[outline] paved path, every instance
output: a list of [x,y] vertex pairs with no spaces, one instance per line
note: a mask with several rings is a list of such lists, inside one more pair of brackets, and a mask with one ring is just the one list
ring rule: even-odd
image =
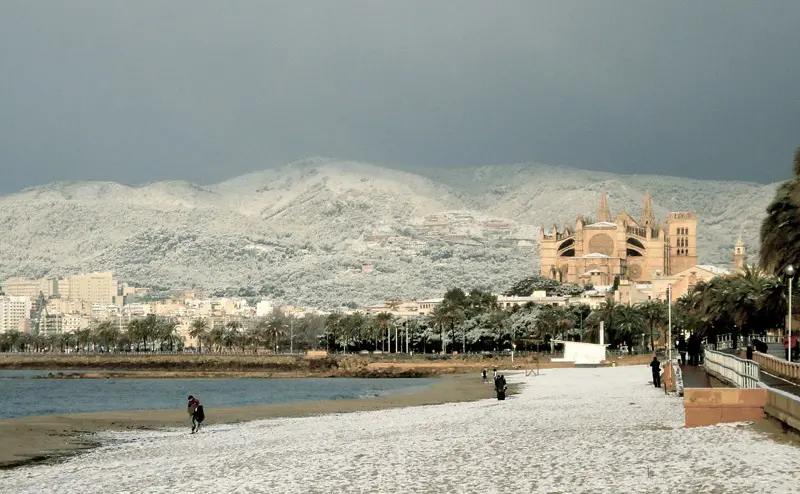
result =
[[769,387],[783,391],[792,394],[796,396],[800,396],[800,386],[790,383],[785,380],[762,371],[760,373],[760,380]]
[[684,388],[712,388],[710,378],[703,367],[697,366],[693,366],[686,364],[688,365],[681,365],[681,370],[683,378]]

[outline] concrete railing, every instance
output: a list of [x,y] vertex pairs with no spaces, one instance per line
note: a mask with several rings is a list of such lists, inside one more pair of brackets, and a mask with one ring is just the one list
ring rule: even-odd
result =
[[742,359],[733,355],[707,349],[704,349],[704,365],[706,372],[717,378],[738,388],[756,388],[760,387],[760,369],[759,364],[753,361]]
[[789,362],[785,360],[777,358],[771,355],[764,354],[756,351],[753,355],[753,360],[759,364],[760,368],[769,373],[787,380],[800,383],[800,363],[794,362]]
[[753,340],[757,339],[765,343],[782,343],[784,337],[779,335],[764,335],[750,334],[749,339]]

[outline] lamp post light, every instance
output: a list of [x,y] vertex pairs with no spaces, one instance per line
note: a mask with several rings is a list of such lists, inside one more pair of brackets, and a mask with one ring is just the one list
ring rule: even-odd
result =
[[672,295],[671,284],[667,286],[668,308],[668,328],[667,343],[666,341],[668,352],[668,362],[672,363],[672,349],[671,312],[671,303]]
[[792,335],[792,290],[793,280],[796,273],[796,270],[793,264],[788,264],[783,270],[785,275],[789,277],[788,294],[788,321],[786,326],[788,335],[786,340],[787,352],[787,361],[791,363],[792,343],[791,339]]

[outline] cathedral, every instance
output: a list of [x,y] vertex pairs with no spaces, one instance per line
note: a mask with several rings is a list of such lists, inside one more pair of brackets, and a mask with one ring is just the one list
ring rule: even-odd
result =
[[697,216],[691,212],[670,212],[664,222],[660,223],[655,219],[649,191],[645,196],[641,217],[637,221],[623,209],[612,220],[606,194],[602,195],[596,217],[592,222],[582,216],[577,218],[574,228],[566,226],[560,232],[555,224],[550,232],[546,234],[543,225],[540,231],[540,263],[541,275],[569,283],[603,285],[613,284],[615,277],[625,280],[644,282],[681,272],[698,264],[696,240]]

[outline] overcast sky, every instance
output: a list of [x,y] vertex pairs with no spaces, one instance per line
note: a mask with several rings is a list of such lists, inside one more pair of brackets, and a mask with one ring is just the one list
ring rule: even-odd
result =
[[131,184],[172,178],[208,183],[305,157],[319,155],[403,167],[435,166],[454,167],[533,161],[606,171],[659,173],[693,177],[772,182],[789,176],[794,148],[800,143],[800,0],[572,1],[363,0],[211,1],[55,1],[9,0],[0,2],[0,194],[55,180],[114,180]]

